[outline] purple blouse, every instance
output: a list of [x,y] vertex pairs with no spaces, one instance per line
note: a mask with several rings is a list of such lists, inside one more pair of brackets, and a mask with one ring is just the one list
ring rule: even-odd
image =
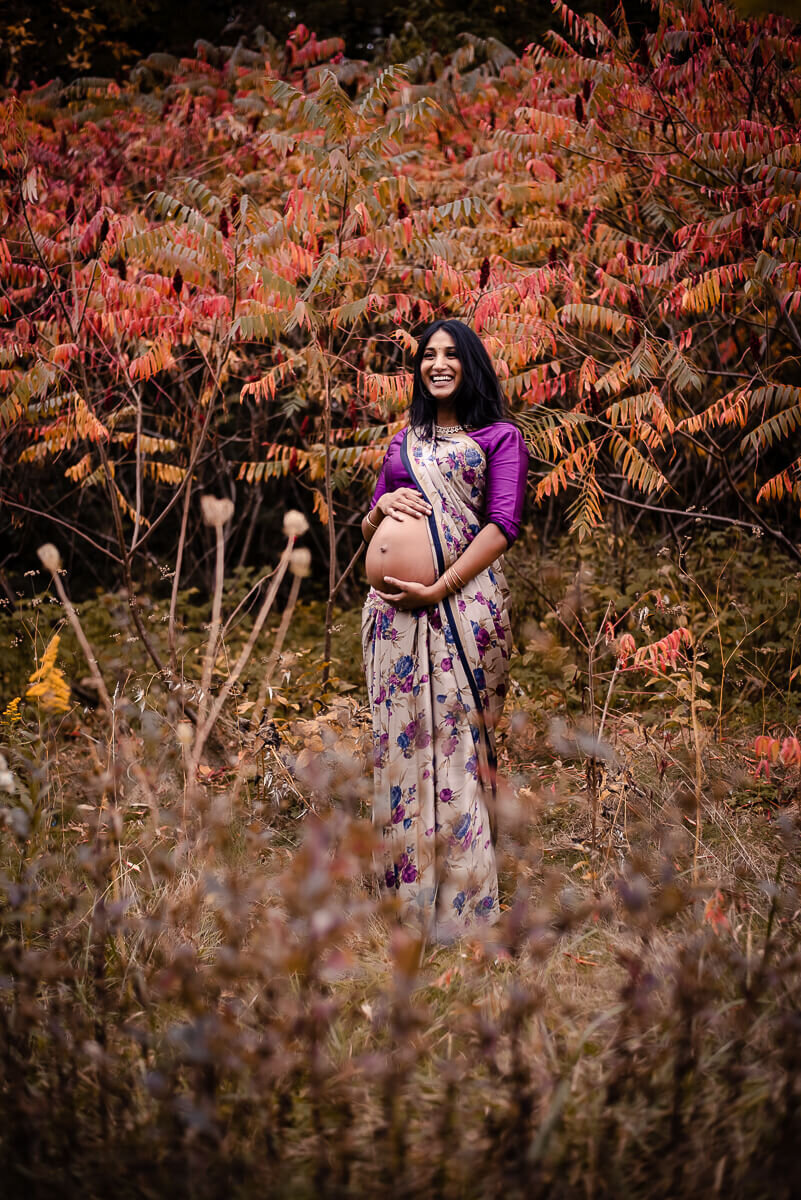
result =
[[[528,454],[523,438],[517,427],[507,422],[497,422],[479,429],[466,431],[485,453],[487,467],[487,479],[484,516],[486,522],[497,524],[511,545],[519,534],[525,494],[528,465]],[[392,438],[382,465],[372,500],[371,508],[383,494],[404,487],[416,487],[415,482],[406,472],[401,457],[401,445],[406,432],[405,428]]]

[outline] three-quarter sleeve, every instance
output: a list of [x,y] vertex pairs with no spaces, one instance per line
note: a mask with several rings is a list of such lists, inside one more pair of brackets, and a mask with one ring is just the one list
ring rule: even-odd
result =
[[381,466],[371,502],[371,510],[384,493],[395,490],[399,487],[413,485],[402,466],[400,455],[400,446],[406,431],[401,429],[391,440]]
[[370,512],[374,508],[381,496],[389,490],[387,483],[387,476],[388,454],[382,463],[370,504]]
[[505,535],[509,544],[516,539],[520,531],[526,487],[528,464],[528,452],[522,436],[516,426],[504,422],[493,427],[491,436],[485,448],[487,459],[487,484],[485,504],[485,520],[497,525]]

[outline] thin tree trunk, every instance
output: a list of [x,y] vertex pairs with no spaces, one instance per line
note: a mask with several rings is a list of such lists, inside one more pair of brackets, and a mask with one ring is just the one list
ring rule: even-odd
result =
[[337,591],[337,567],[336,538],[331,475],[332,423],[330,378],[327,374],[325,390],[324,433],[325,459],[325,476],[324,480],[325,500],[328,512],[329,588],[325,619],[324,663],[322,678],[323,688],[327,685],[330,675],[330,668],[334,603]]

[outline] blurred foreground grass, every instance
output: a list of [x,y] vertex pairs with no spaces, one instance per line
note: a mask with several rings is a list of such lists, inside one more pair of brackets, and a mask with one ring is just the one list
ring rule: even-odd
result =
[[[80,1192],[86,1196],[361,1196],[376,1187],[395,1196],[793,1196],[798,1188],[799,1087],[799,767],[779,761],[755,777],[754,736],[797,734],[799,580],[729,535],[664,549],[599,540],[578,552],[566,544],[545,556],[532,541],[512,558],[518,656],[500,740],[503,778],[498,803],[503,921],[484,935],[451,947],[428,946],[397,925],[372,883],[367,750],[370,718],[362,689],[357,609],[339,614],[332,682],[321,689],[322,608],[313,598],[296,609],[264,724],[253,730],[247,717],[271,640],[267,635],[217,724],[195,781],[186,775],[185,693],[146,666],[120,597],[100,597],[78,607],[115,699],[111,729],[65,629],[58,661],[82,698],[50,717],[24,697],[24,687],[62,613],[43,592],[6,615],[0,804],[5,826],[0,865],[0,1145],[8,1196]],[[692,652],[653,671],[615,669],[624,630],[640,645],[657,643],[682,621],[693,631]],[[209,607],[196,595],[183,597],[183,678],[198,681]],[[232,622],[215,665],[212,690],[220,686],[249,627]],[[225,592],[224,622],[251,586],[243,576]],[[163,636],[166,605],[155,596],[146,612],[155,637]]]

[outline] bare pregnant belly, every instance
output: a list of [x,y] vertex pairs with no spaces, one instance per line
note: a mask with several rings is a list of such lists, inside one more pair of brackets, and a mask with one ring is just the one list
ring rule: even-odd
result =
[[385,590],[384,580],[386,576],[427,585],[432,584],[437,577],[433,561],[426,519],[406,516],[402,522],[387,516],[368,545],[365,563],[367,577],[370,585],[380,590]]

